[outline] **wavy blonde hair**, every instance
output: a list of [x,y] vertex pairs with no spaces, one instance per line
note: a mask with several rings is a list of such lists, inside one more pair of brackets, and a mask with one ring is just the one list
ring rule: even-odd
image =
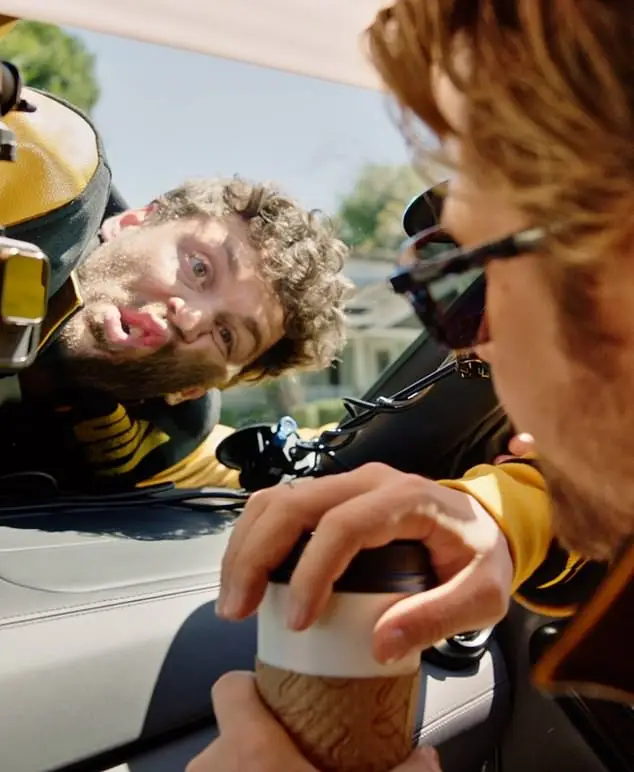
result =
[[[469,122],[462,140],[464,166],[472,178],[479,175],[486,185],[502,190],[509,203],[522,210],[533,224],[549,226],[556,220],[563,227],[554,234],[548,247],[559,260],[551,261],[554,270],[575,265],[581,275],[606,253],[632,237],[634,206],[634,3],[593,0],[401,0],[380,12],[367,32],[370,56],[386,86],[400,104],[403,126],[408,134],[419,119],[441,138],[451,132],[435,101],[432,83],[435,67],[447,74],[466,100]],[[461,77],[456,67],[456,51],[465,47],[470,57],[469,77]],[[428,152],[417,142],[416,152]]]

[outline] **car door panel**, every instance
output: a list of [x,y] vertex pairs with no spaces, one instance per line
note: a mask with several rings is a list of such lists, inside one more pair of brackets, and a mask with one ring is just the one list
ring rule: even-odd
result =
[[[0,724],[0,769],[12,772],[47,772],[117,751],[134,755],[135,744],[162,745],[162,738],[198,725],[210,716],[209,691],[213,682],[226,670],[252,669],[256,648],[255,620],[233,625],[217,618],[213,608],[218,589],[220,561],[230,530],[231,518],[216,512],[203,513],[158,506],[145,511],[118,507],[108,513],[91,511],[90,533],[82,533],[82,519],[44,516],[0,519]],[[471,670],[456,674],[428,664],[422,670],[419,712],[420,736],[425,743],[440,744],[476,726],[480,727],[479,751],[464,750],[472,760],[490,753],[500,734],[500,722],[508,711],[508,681],[500,649],[494,646]],[[182,770],[182,755],[175,747],[190,748],[181,736],[174,747],[166,745],[163,767]],[[181,521],[177,538],[165,538],[178,515]],[[98,523],[109,519],[108,532],[96,533]],[[142,766],[146,754],[125,763]],[[135,539],[121,534],[135,532]]]
[[[0,515],[0,770],[10,772],[88,771],[110,769],[119,772],[182,772],[187,760],[208,741],[214,728],[209,703],[209,687],[223,671],[252,667],[256,647],[255,622],[231,625],[216,618],[212,608],[218,591],[220,560],[230,532],[232,514],[148,503],[146,507],[104,504],[84,511]],[[530,689],[526,660],[532,615],[515,611],[499,628],[496,639],[472,672],[458,673],[426,664],[422,670],[419,715],[421,741],[439,745],[445,772],[478,772],[498,747],[496,772],[529,772],[526,756],[537,750],[544,757],[540,772],[568,769],[597,772],[596,759],[572,729],[555,704]],[[401,468],[433,477],[452,476],[502,450],[511,430],[495,400],[490,382],[450,379],[438,385],[417,406],[403,414],[377,417],[346,450],[346,463],[352,467],[369,460],[392,461]],[[372,391],[388,394],[422,376],[445,355],[423,338]],[[580,766],[566,765],[571,758]]]
[[[420,744],[438,746],[445,772],[479,772],[485,760],[491,756],[503,730],[509,714],[510,698],[505,668],[498,648],[494,646],[493,651],[485,656],[478,667],[460,677],[431,665],[425,666],[421,679],[417,737]],[[106,772],[182,772],[188,761],[208,744],[216,735],[215,727],[209,727],[134,757],[125,762],[110,768]],[[462,742],[451,743],[458,736]]]

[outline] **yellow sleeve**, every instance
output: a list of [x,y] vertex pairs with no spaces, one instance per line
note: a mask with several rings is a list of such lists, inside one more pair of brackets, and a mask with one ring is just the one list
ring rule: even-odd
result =
[[606,572],[607,565],[586,560],[579,554],[566,551],[553,536],[550,502],[545,483],[533,458],[525,457],[494,466],[481,465],[469,470],[461,480],[441,482],[447,487],[463,491],[474,497],[494,518],[507,538],[514,564],[513,593],[518,602],[535,613],[559,617],[569,616],[588,598],[602,580]]
[[234,431],[232,428],[218,424],[199,446],[186,457],[169,468],[138,484],[138,488],[161,483],[172,482],[178,487],[187,488],[214,487],[240,489],[238,470],[230,469],[219,462],[216,457],[216,448],[222,440]]
[[[189,455],[171,467],[155,475],[151,478],[139,484],[140,487],[168,482],[173,482],[177,487],[190,488],[203,487],[240,488],[239,474],[237,470],[230,469],[219,462],[216,457],[216,448],[223,439],[233,433],[234,429],[225,425],[218,424],[200,445]],[[316,429],[300,429],[299,434],[302,439],[311,439],[319,435],[323,431],[331,428],[337,424],[329,424]]]
[[500,465],[479,465],[468,471],[461,480],[442,480],[441,485],[468,493],[480,503],[496,521],[507,538],[515,567],[513,586],[513,593],[530,577],[546,558],[553,536],[549,500],[544,479],[536,468],[529,464],[508,462]]

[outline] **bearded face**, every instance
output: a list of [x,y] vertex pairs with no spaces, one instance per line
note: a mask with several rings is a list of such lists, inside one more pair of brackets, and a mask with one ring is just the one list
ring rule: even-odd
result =
[[257,271],[259,256],[248,243],[245,225],[237,219],[193,218],[122,229],[91,253],[77,272],[84,306],[63,329],[59,338],[66,366],[74,384],[108,390],[121,399],[140,399],[197,388],[222,387],[283,336],[283,312],[280,302]]

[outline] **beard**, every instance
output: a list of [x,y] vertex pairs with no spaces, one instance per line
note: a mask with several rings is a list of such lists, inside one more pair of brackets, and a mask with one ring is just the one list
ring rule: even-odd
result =
[[[60,380],[72,388],[98,390],[108,392],[119,400],[132,401],[154,398],[195,388],[210,389],[226,386],[227,374],[225,368],[198,353],[186,355],[176,342],[169,343],[153,352],[138,358],[118,355],[110,347],[101,325],[90,329],[97,348],[84,351],[77,343],[80,334],[74,325],[76,320],[72,319],[60,333],[56,349],[58,353],[57,366],[61,368]],[[154,304],[146,308],[159,309]]]
[[[152,251],[140,249],[139,244],[147,233],[143,230],[131,229],[98,246],[77,270],[85,308],[70,319],[60,332],[56,348],[63,381],[71,388],[98,390],[108,392],[119,400],[132,401],[154,398],[195,388],[208,389],[225,386],[227,378],[226,368],[199,353],[187,353],[175,342],[169,343],[155,351],[136,358],[119,352],[109,344],[102,321],[96,320],[90,311],[100,304],[128,306],[154,312],[158,318],[167,318],[165,302],[141,302],[133,288],[139,274],[152,275]],[[87,335],[90,341],[89,345],[84,344]]]
[[62,346],[62,359],[66,382],[77,388],[105,391],[111,394],[119,400],[132,401],[155,398],[169,394],[174,394],[195,387],[207,389],[225,386],[226,374],[220,367],[217,372],[212,371],[209,361],[201,362],[195,360],[183,361],[182,355],[177,356],[172,346],[167,346],[139,360],[107,358],[95,356],[80,356],[65,353]]
[[631,536],[632,526],[632,512],[629,508],[609,503],[595,493],[590,493],[571,480],[549,461],[540,456],[539,465],[546,481],[551,500],[555,536],[567,550],[579,553],[586,558],[599,561],[611,560],[621,548],[625,540]]

